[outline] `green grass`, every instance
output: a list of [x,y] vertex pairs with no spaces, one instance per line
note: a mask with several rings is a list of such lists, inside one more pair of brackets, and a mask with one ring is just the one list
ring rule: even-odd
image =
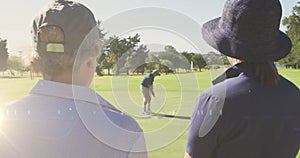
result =
[[300,72],[299,70],[289,69],[279,69],[279,73],[283,76],[291,81],[296,85],[299,87],[300,87]]
[[[156,117],[148,118],[141,114],[142,108],[142,97],[139,88],[140,83],[144,76],[106,76],[102,77],[95,77],[94,81],[91,88],[94,89],[110,102],[115,105],[120,109],[136,118],[136,119],[143,129],[145,133],[149,149],[149,158],[166,157],[164,156],[175,158],[183,157],[187,139],[187,130],[189,126],[189,120],[169,119],[164,119]],[[155,87],[156,97],[153,98],[152,103],[152,107],[153,111],[158,111],[162,113],[182,115],[183,116],[190,116],[197,97],[203,90],[211,86],[211,79],[216,77],[220,72],[200,72],[193,74],[175,74],[165,75],[155,78]],[[32,80],[28,78],[22,78],[20,79],[0,79],[0,103],[5,104],[26,96],[38,79]],[[279,69],[279,72],[284,76],[300,87],[300,70],[284,69]],[[300,158],[300,152],[297,157]]]
[[14,79],[0,79],[0,103],[2,104],[6,104],[10,102],[14,101],[23,97],[26,96],[37,81],[38,80],[32,80],[29,78],[16,78]]

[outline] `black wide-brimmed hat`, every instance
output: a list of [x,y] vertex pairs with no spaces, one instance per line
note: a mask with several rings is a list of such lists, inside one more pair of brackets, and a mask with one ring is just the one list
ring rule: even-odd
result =
[[290,53],[292,45],[288,36],[279,30],[280,22],[282,13],[282,9],[279,0],[227,0],[224,7],[222,17],[217,18],[204,24],[202,28],[202,34],[205,41],[214,48],[227,56],[248,61],[275,61],[284,57]]

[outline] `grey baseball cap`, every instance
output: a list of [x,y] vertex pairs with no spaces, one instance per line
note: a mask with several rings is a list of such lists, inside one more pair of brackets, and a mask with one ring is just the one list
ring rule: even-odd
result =
[[[33,22],[31,33],[32,33],[34,49],[40,54],[46,52],[62,53],[66,53],[71,56],[75,56],[82,43],[88,34],[91,35],[90,31],[93,31],[92,36],[99,40],[99,32],[95,28],[97,27],[97,23],[93,14],[90,9],[83,5],[77,2],[66,0],[54,0],[49,3],[36,17]],[[39,34],[43,27],[51,28],[47,30],[47,34],[51,33],[56,34],[61,37],[58,37],[59,41],[56,40],[52,42],[51,39],[43,39]],[[61,34],[57,34],[58,31]]]
[[152,71],[152,74],[155,74],[159,76],[161,75],[159,71],[159,70],[156,69]]

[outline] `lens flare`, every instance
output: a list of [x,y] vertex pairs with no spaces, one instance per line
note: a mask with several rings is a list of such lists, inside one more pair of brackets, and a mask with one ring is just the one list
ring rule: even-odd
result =
[[1,106],[0,109],[0,128],[4,120],[3,108]]

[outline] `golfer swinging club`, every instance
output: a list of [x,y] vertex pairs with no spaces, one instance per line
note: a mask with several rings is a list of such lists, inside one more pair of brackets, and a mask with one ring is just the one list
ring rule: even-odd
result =
[[140,88],[143,96],[143,102],[144,110],[143,114],[153,114],[153,113],[150,108],[151,97],[151,93],[155,98],[155,94],[153,89],[153,85],[154,79],[156,76],[160,76],[160,72],[157,70],[153,70],[152,72],[147,74],[142,81]]

